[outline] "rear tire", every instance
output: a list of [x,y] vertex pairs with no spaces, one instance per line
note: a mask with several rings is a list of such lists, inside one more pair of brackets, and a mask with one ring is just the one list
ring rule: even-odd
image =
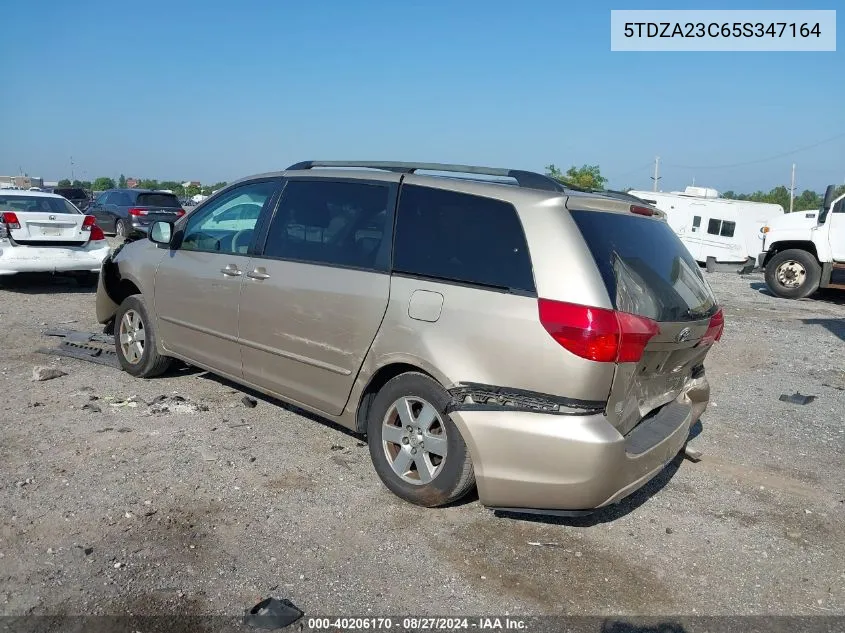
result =
[[369,449],[375,470],[386,487],[399,497],[411,503],[426,507],[434,507],[449,504],[465,496],[475,485],[474,469],[466,445],[457,427],[445,411],[450,399],[449,394],[434,380],[422,373],[404,373],[390,380],[377,394],[370,409],[367,429]]
[[815,292],[819,287],[821,276],[821,266],[813,255],[807,251],[799,249],[788,249],[774,255],[765,265],[765,278],[768,288],[777,296],[790,299],[799,299],[807,297]]
[[115,235],[120,238],[125,239],[127,236],[126,226],[123,220],[117,219],[115,225]]
[[123,370],[133,376],[141,378],[151,378],[162,374],[169,369],[174,360],[159,354],[156,348],[156,336],[142,295],[138,294],[127,297],[121,304],[115,316],[114,332],[116,353]]

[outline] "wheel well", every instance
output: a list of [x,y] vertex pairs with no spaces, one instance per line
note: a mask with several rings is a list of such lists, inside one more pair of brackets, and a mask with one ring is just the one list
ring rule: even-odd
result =
[[764,265],[775,255],[780,252],[791,249],[803,250],[811,253],[816,260],[819,260],[816,248],[814,242],[802,241],[784,241],[773,244],[769,249],[763,264]]
[[128,297],[132,295],[141,293],[140,289],[131,281],[120,277],[118,266],[113,263],[104,267],[104,284],[106,292],[115,304],[119,305]]
[[421,373],[434,379],[428,372],[414,365],[405,363],[394,363],[380,368],[372,377],[362,393],[358,406],[356,417],[356,431],[362,434],[366,433],[368,415],[376,395],[385,384],[395,377],[405,373],[414,372]]

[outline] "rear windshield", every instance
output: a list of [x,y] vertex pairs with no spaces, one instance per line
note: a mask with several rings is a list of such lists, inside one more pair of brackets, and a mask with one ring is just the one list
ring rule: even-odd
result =
[[716,308],[716,300],[699,267],[686,248],[667,223],[637,216],[591,211],[571,211],[572,215],[591,251],[616,309],[650,318],[660,322],[672,322],[698,320],[712,315]]
[[137,203],[139,206],[154,207],[181,207],[180,203],[178,199],[174,194],[160,193],[144,193],[137,196]]
[[66,199],[58,197],[13,195],[3,194],[0,197],[0,212],[39,212],[65,214],[80,214],[81,212]]

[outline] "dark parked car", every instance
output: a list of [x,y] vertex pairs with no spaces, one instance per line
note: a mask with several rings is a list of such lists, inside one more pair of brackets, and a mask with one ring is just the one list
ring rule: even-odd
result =
[[84,189],[76,187],[56,187],[49,190],[50,192],[61,196],[73,203],[76,207],[82,211],[85,211],[91,202],[89,194]]
[[104,232],[114,234],[124,238],[134,233],[146,234],[151,224],[156,221],[172,222],[186,214],[175,194],[160,191],[140,189],[111,189],[100,194],[88,209],[88,213],[94,216],[98,224]]

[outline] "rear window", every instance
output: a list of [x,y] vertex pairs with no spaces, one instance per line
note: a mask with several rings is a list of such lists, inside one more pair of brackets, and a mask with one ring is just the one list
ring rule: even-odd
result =
[[36,212],[66,214],[80,214],[81,212],[67,200],[63,198],[43,196],[33,196],[11,195],[5,194],[0,196],[0,212]]
[[595,260],[616,309],[653,319],[660,322],[672,322],[698,320],[710,316],[715,312],[716,300],[698,265],[667,223],[631,215],[577,210],[571,212]]
[[394,271],[447,281],[461,282],[493,288],[531,293],[535,291],[532,266],[523,230],[515,209],[511,204],[490,198],[412,185],[404,185],[401,190],[394,250]]
[[181,207],[180,203],[178,199],[174,194],[160,193],[143,193],[138,195],[137,199],[137,203],[139,206],[150,207]]
[[52,191],[56,194],[64,197],[71,200],[87,199],[87,193],[83,189],[77,188],[57,188]]

